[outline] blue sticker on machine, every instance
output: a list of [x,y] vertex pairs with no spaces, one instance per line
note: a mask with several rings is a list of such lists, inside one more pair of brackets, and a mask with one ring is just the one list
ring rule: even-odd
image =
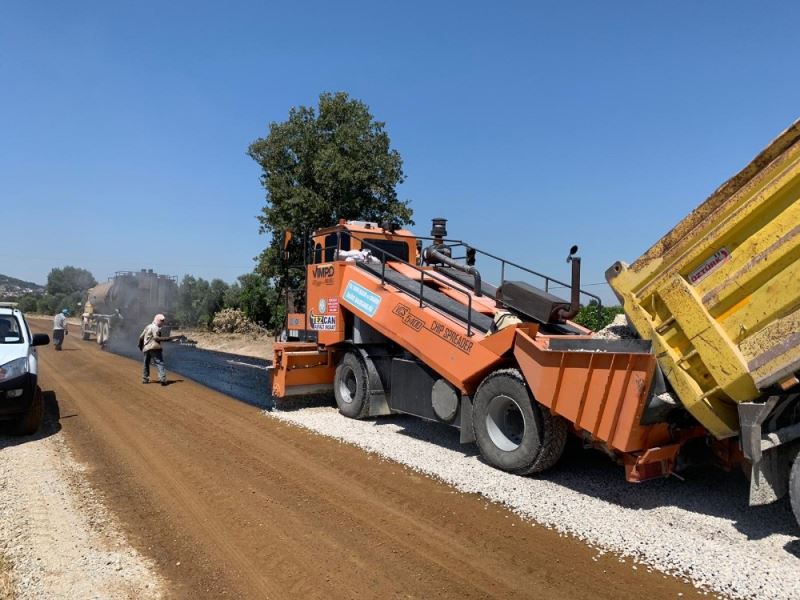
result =
[[343,298],[346,301],[362,312],[371,317],[376,313],[381,301],[381,297],[365,288],[359,284],[353,281],[348,281]]

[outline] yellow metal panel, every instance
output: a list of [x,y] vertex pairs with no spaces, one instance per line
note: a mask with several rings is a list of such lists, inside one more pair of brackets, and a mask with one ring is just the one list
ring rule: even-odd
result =
[[[800,369],[800,308],[792,313],[771,323],[765,328],[746,339],[741,345],[742,352],[747,361],[753,377],[757,385],[762,388],[773,384]],[[781,340],[780,344],[775,344],[773,340]]]
[[631,323],[644,338],[652,340],[659,363],[687,409],[719,439],[739,432],[736,403],[756,399],[764,388],[800,369],[800,179],[800,121],[793,124],[738,174],[729,180],[630,267],[620,262],[607,271],[607,279],[624,306]]
[[[685,342],[686,337],[674,328],[662,335],[656,332],[656,327],[650,315],[639,303],[629,301],[624,304],[625,311],[631,323],[637,331],[642,332],[643,339],[650,339],[653,344],[653,350],[665,376],[670,382],[687,410],[716,437],[721,439],[735,435],[738,431],[738,418],[735,406],[723,400],[713,402],[705,395],[707,391],[714,389],[713,380],[698,361],[684,358],[694,349]],[[678,339],[684,343],[677,345]]]

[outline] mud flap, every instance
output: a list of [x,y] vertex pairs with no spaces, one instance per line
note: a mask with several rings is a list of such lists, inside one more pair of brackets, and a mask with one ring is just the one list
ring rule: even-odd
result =
[[472,409],[472,401],[470,397],[466,395],[461,395],[460,420],[460,444],[473,443],[476,441],[473,428]]
[[369,416],[379,416],[392,414],[391,410],[388,403],[384,386],[374,362],[365,349],[360,347],[357,347],[366,367],[368,378]]

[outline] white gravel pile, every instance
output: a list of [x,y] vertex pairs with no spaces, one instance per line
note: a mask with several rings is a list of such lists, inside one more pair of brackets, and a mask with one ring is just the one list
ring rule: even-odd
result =
[[640,338],[638,334],[629,324],[625,314],[620,314],[615,316],[614,320],[607,326],[593,334],[594,337],[604,339],[635,339]]
[[410,417],[400,416],[361,421],[344,418],[332,407],[314,407],[296,410],[266,412],[270,416],[352,444],[439,479],[464,492],[475,493],[506,506],[526,518],[588,542],[601,554],[609,550],[620,555],[620,561],[630,560],[658,570],[683,576],[699,587],[737,598],[800,599],[800,531],[786,503],[757,508],[747,508],[747,483],[741,475],[712,470],[688,472],[686,482],[673,478],[636,485],[625,483],[623,469],[596,452],[580,451],[565,457],[559,465],[539,479],[509,475],[483,464],[474,445],[459,445],[456,429]]
[[11,581],[17,599],[150,599],[163,597],[162,584],[150,563],[130,547],[82,475],[82,467],[74,461],[60,434],[48,435],[46,431],[37,438],[15,438],[0,436],[0,553],[11,566]]

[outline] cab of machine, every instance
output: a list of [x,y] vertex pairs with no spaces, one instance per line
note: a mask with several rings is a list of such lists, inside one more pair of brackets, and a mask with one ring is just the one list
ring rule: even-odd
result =
[[347,220],[342,219],[337,225],[315,231],[312,238],[313,249],[311,262],[315,264],[347,259],[349,253],[357,251],[367,252],[377,259],[401,260],[414,264],[418,264],[419,254],[417,239],[413,233],[389,223],[379,224],[374,222]]

